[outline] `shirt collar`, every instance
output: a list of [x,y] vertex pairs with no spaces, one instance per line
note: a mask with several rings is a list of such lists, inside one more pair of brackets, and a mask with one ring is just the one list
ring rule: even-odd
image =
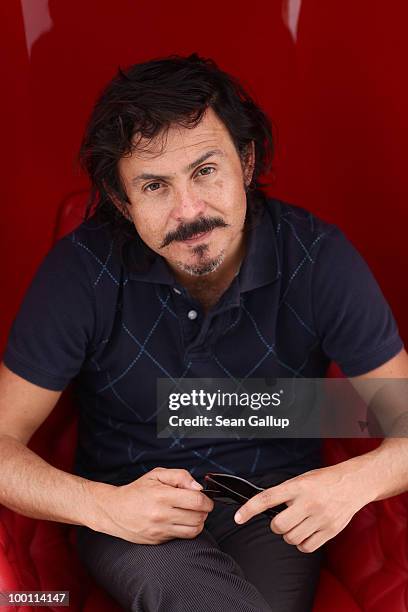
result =
[[143,272],[133,271],[129,272],[129,279],[153,283],[175,285],[176,281],[171,271],[164,258],[160,256],[156,256],[148,270]]
[[[247,243],[247,249],[238,276],[241,292],[249,291],[275,281],[280,275],[279,257],[274,224],[267,203],[256,223],[248,230]],[[141,272],[129,271],[129,279],[153,283],[165,284],[175,286],[177,282],[164,258],[157,255],[147,271]]]
[[249,230],[246,255],[242,263],[239,275],[240,287],[241,292],[249,291],[273,282],[280,276],[280,271],[279,256],[274,224],[270,213],[268,204],[266,204],[255,225]]

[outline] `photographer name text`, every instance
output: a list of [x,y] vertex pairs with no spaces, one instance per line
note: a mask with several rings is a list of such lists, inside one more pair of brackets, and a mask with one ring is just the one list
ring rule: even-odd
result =
[[190,418],[186,417],[181,417],[177,415],[171,415],[168,422],[171,427],[203,428],[222,427],[230,427],[237,428],[251,426],[249,427],[281,428],[283,429],[289,426],[290,422],[289,418],[279,417],[275,417],[271,414],[264,417],[260,417],[257,415],[251,415],[247,417],[231,418],[227,418],[220,415],[213,417],[199,415]]

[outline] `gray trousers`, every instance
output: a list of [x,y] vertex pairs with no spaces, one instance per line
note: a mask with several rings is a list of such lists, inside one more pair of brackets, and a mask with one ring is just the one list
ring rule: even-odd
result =
[[[273,533],[269,526],[270,521],[266,516],[258,515],[243,525],[236,525],[233,519],[237,507],[215,503],[214,510],[208,514],[204,530],[194,539],[174,539],[159,545],[137,544],[83,527],[78,527],[78,551],[82,561],[92,576],[126,610],[134,612],[311,612],[324,549],[320,548],[312,553],[302,553],[296,547],[285,542],[281,536]],[[256,484],[267,487],[288,478],[277,475],[250,479]]]

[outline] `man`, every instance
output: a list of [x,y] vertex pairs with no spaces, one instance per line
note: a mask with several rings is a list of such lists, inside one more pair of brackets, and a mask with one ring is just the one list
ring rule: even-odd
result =
[[[259,180],[271,160],[272,140],[269,120],[237,82],[209,60],[194,56],[172,57],[136,65],[118,75],[105,89],[92,113],[80,154],[93,186],[87,221],[53,247],[41,266],[14,322],[1,370],[1,503],[26,515],[79,525],[78,541],[81,558],[98,581],[128,610],[198,611],[311,610],[324,543],[338,533],[367,502],[406,491],[408,448],[404,439],[387,440],[374,452],[322,469],[319,441],[300,439],[169,439],[156,437],[156,378],[323,377],[332,359],[355,384],[366,378],[407,377],[408,359],[389,308],[365,263],[340,230],[302,209],[264,196]],[[28,440],[53,408],[63,389],[74,379],[80,411],[80,433],[74,475],[57,470],[25,447]],[[200,478],[209,470],[243,476],[266,489],[240,508],[241,519],[231,507],[216,504],[201,492]],[[289,506],[269,523],[261,511],[281,503]]]

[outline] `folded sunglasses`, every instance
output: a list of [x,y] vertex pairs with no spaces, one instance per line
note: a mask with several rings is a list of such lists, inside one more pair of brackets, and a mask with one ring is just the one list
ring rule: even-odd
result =
[[[214,500],[225,504],[236,505],[241,505],[260,492],[264,489],[255,485],[248,481],[238,476],[221,473],[207,473],[204,477],[205,488],[200,491]],[[278,513],[287,508],[287,504],[279,504],[262,512],[269,518],[276,516]]]

